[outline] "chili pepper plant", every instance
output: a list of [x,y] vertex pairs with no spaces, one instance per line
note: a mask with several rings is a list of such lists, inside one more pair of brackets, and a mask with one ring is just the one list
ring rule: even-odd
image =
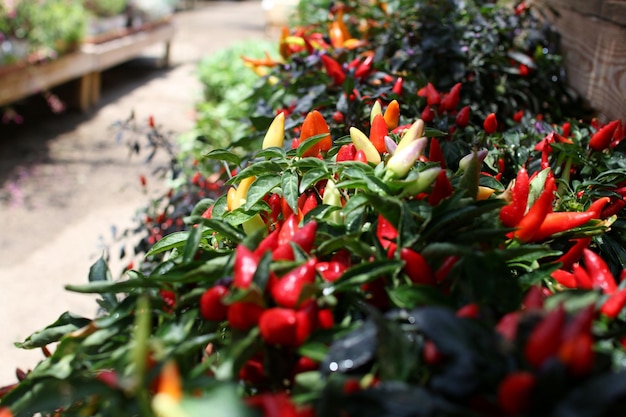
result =
[[[441,97],[450,116],[445,129],[424,119],[423,108],[377,97],[361,105],[366,117],[338,121],[327,113],[337,102],[318,103],[302,97],[310,105],[296,125],[285,110],[275,114],[253,151],[242,155],[240,148],[208,149],[201,163],[220,165],[212,181],[221,187],[195,205],[184,218],[184,229],[157,238],[146,253],[150,268],[129,269],[121,279],[114,279],[103,258],[91,266],[88,284],[67,286],[70,291],[99,294],[100,314],[90,318],[67,313],[18,344],[23,349],[42,349],[43,360],[33,370],[17,370],[18,383],[0,390],[0,415],[186,416],[209,415],[290,417],[295,416],[611,416],[623,414],[626,406],[626,302],[624,226],[626,171],[623,122],[587,122],[576,119],[550,120],[528,111],[519,120],[503,118],[490,106],[483,107],[481,118],[465,116],[466,91],[462,84]],[[426,82],[414,95],[427,102],[438,88]],[[336,88],[329,78],[325,88]]]

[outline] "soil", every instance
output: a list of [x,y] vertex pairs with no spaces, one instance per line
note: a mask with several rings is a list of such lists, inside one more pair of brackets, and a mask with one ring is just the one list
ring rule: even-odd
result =
[[[53,114],[42,96],[32,97],[13,106],[24,118],[23,124],[0,124],[0,248],[0,386],[15,382],[15,368],[30,369],[42,358],[42,352],[17,349],[12,345],[52,322],[65,311],[93,318],[97,310],[94,297],[65,291],[65,284],[86,284],[90,266],[103,254],[110,253],[112,276],[118,276],[123,267],[118,254],[127,243],[118,240],[122,230],[133,225],[133,215],[166,189],[167,183],[152,173],[167,162],[163,155],[148,163],[142,155],[132,156],[127,143],[132,137],[125,135],[118,141],[114,125],[133,114],[140,124],[150,116],[174,137],[191,129],[194,123],[194,105],[201,97],[201,87],[195,75],[196,65],[201,58],[241,40],[268,37],[261,1],[240,2],[196,1],[193,9],[179,12],[174,17],[176,34],[171,46],[171,66],[160,69],[157,64],[164,53],[162,45],[147,49],[140,57],[102,73],[102,98],[95,108],[87,112],[69,110],[61,114]],[[66,85],[52,91],[61,98],[72,86]],[[141,174],[148,178],[147,186],[143,188],[139,180]]]

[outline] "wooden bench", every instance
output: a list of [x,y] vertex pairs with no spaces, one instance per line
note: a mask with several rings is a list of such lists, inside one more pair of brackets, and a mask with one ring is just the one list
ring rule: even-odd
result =
[[57,59],[35,64],[19,64],[7,71],[0,73],[0,106],[11,104],[16,101],[47,90],[51,88],[72,80],[78,79],[77,102],[78,107],[84,111],[92,107],[100,100],[100,75],[102,71],[129,60],[141,54],[144,49],[155,44],[164,43],[164,54],[160,65],[165,66],[169,65],[170,44],[174,34],[174,27],[170,21],[153,27],[141,30],[98,44],[84,44],[77,51],[64,55]]

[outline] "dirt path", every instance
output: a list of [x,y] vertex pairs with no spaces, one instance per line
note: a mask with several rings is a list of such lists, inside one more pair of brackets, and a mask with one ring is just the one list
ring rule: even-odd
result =
[[[138,119],[144,120],[150,115],[167,130],[183,133],[193,127],[193,106],[201,91],[194,73],[198,59],[241,40],[265,37],[264,16],[260,1],[226,2],[199,2],[195,10],[178,13],[175,17],[177,30],[171,52],[172,67],[160,70],[153,65],[162,53],[161,45],[146,51],[145,56],[104,73],[102,101],[96,109],[86,114],[71,112],[58,116],[44,114],[37,107],[44,107],[36,100],[29,100],[25,123],[20,126],[0,126],[0,285],[0,386],[13,382],[15,367],[29,370],[41,357],[41,353],[16,349],[13,344],[53,321],[65,310],[92,317],[97,307],[92,297],[66,292],[63,285],[86,283],[89,268],[102,252],[102,244],[113,241],[112,225],[119,230],[130,224],[134,213],[166,187],[160,181],[150,181],[145,194],[138,179],[140,175],[148,175],[161,161],[146,164],[141,157],[129,158],[128,148],[123,143],[117,143],[109,127],[115,122],[126,118],[134,111]],[[120,270],[113,267],[114,276]]]

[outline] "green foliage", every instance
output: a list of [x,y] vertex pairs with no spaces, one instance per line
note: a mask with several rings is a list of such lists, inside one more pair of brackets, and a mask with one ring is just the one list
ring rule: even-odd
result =
[[112,16],[120,14],[124,12],[128,5],[128,0],[85,0],[85,8],[90,11],[99,16]]
[[39,58],[52,57],[66,52],[76,47],[83,39],[86,27],[87,13],[81,1],[75,0],[23,0],[18,2],[14,11],[0,10],[0,28],[4,36],[9,39],[14,38],[27,40],[29,52],[38,54]]

